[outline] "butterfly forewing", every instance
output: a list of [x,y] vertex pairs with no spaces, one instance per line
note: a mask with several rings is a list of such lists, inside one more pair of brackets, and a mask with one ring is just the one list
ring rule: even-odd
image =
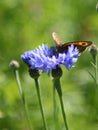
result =
[[57,34],[58,33],[53,32],[52,34],[52,38],[53,38],[56,44],[56,46],[62,46],[63,44],[63,43],[60,38]]

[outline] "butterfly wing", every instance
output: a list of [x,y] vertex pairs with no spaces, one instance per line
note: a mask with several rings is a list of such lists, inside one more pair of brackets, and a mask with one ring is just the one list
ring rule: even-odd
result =
[[92,41],[76,41],[74,42],[70,42],[62,44],[64,45],[58,46],[57,47],[58,52],[62,52],[69,49],[68,48],[68,47],[73,44],[75,48],[76,46],[80,53],[82,53],[88,46],[92,45]]
[[67,51],[69,46],[73,44],[75,48],[76,46],[77,48],[78,49],[80,53],[84,51],[86,48],[92,44],[92,41],[82,41],[68,42],[63,44],[63,43],[57,34],[58,33],[53,32],[52,35],[53,38],[56,44],[56,45],[58,52],[62,52],[66,50]]
[[63,44],[63,43],[57,33],[53,32],[52,35],[52,37],[56,44],[56,46],[62,46]]

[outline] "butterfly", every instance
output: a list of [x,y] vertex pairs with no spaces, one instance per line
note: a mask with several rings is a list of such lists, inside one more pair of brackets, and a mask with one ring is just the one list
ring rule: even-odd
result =
[[79,51],[79,53],[81,53],[86,50],[87,47],[93,44],[93,42],[91,41],[78,41],[68,42],[63,44],[63,43],[56,33],[54,32],[53,31],[52,36],[56,44],[57,50],[58,52],[62,52],[69,49],[68,48],[68,47],[73,44],[75,48],[76,46]]

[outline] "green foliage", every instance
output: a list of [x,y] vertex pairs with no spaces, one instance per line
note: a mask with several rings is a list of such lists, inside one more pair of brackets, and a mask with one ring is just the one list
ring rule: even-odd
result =
[[[89,40],[93,41],[97,46],[98,40],[98,13],[96,10],[96,2],[92,0],[81,0],[77,1],[71,0],[0,0],[0,65],[1,69],[0,74],[0,130],[5,130],[3,129],[12,130],[23,130],[28,128],[24,110],[16,83],[12,71],[9,67],[9,62],[13,59],[17,59],[20,63],[20,74],[25,95],[30,113],[34,130],[43,130],[43,125],[39,107],[38,102],[34,81],[28,76],[28,69],[21,60],[20,56],[24,51],[31,50],[43,43],[48,43],[49,46],[54,45],[54,42],[51,36],[52,32],[57,32],[60,36],[64,42],[70,41],[85,40]],[[61,84],[63,91],[63,98],[66,112],[68,119],[69,128],[72,130],[98,130],[98,97],[96,93],[96,86],[98,90],[98,88],[95,84],[92,78],[89,74],[87,70],[92,70],[92,66],[90,63],[92,59],[89,52],[87,51],[80,56],[75,68],[73,68],[68,72],[64,66],[63,68],[63,75],[61,79]],[[50,77],[43,73],[40,78],[40,84],[43,103],[44,108],[47,122],[49,130],[54,129],[53,112],[53,104],[52,100],[53,96],[52,90],[53,85]],[[59,102],[57,97],[58,118],[57,123],[59,129],[65,130],[63,120],[61,114]]]

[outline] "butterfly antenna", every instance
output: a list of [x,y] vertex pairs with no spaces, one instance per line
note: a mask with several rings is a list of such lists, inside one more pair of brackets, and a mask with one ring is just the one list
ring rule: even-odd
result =
[[53,39],[55,42],[57,46],[61,46],[63,43],[57,34],[58,33],[53,32],[52,35]]

